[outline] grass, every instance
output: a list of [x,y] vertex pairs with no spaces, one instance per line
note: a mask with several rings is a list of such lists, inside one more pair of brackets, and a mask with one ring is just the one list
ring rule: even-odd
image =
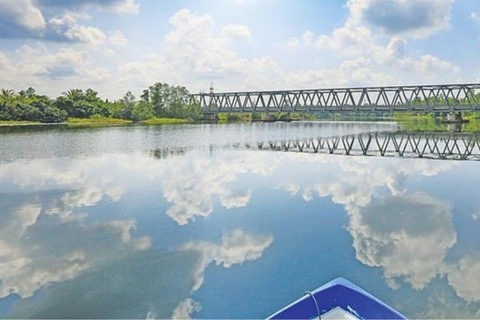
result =
[[252,120],[252,114],[248,113],[219,113],[218,116],[218,121],[219,123],[238,122],[251,122]]
[[152,119],[148,119],[141,122],[141,124],[148,125],[171,124],[181,124],[190,123],[194,121],[188,119],[168,118],[150,118]]
[[89,118],[85,119],[79,118],[68,118],[67,123],[68,125],[77,126],[108,126],[127,125],[133,123],[131,122],[133,121],[114,118]]
[[267,120],[279,121],[286,120],[312,120],[317,119],[315,115],[306,113],[290,112],[281,112],[279,113],[273,112],[268,115],[260,113],[218,113],[218,123],[241,122],[247,122]]
[[24,121],[6,120],[0,120],[0,126],[22,126],[35,125],[39,125],[42,123],[35,121]]

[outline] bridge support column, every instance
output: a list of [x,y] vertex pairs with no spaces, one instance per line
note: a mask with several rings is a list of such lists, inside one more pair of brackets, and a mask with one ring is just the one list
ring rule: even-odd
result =
[[218,114],[213,113],[209,113],[207,114],[203,114],[203,116],[202,120],[206,122],[218,122],[219,118],[218,119]]
[[268,114],[262,114],[262,121],[265,122],[273,122],[277,121],[277,117],[274,115],[270,114],[266,113]]
[[287,113],[287,114],[280,116],[278,120],[281,121],[289,122],[293,121],[293,117],[292,117],[291,113]]

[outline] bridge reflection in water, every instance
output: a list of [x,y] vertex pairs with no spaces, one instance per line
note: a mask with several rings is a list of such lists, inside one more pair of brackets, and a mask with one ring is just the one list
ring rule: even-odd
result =
[[444,160],[465,160],[480,161],[480,134],[440,133],[400,132],[383,132],[381,133],[372,133],[353,135],[322,137],[309,139],[277,141],[259,142],[255,144],[248,143],[241,145],[236,143],[233,147],[242,148],[264,150],[290,152],[335,154],[339,155],[362,156],[398,157],[413,158],[422,158]]

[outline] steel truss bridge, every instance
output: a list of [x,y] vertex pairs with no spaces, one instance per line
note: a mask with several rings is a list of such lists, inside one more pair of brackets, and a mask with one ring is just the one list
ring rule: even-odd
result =
[[463,160],[480,161],[480,134],[425,133],[403,132],[385,132],[381,133],[370,133],[355,135],[335,136],[310,139],[260,142],[253,144],[233,145],[234,148],[276,151],[283,152],[312,153],[334,154],[338,155],[359,156],[399,157],[412,158],[420,158],[444,160]]
[[414,86],[401,86],[341,88],[305,90],[267,91],[213,93],[215,92],[195,94],[190,97],[195,101],[200,104],[205,114],[214,114],[222,112],[229,113],[245,113],[304,112],[333,112],[348,113],[371,112],[423,112],[446,113],[460,113],[476,111],[480,111],[480,83],[476,84],[424,85]]

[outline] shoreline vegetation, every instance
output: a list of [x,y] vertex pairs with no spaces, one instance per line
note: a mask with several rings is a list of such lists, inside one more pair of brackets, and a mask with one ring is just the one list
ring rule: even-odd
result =
[[[448,125],[444,120],[445,115],[441,115],[430,113],[364,113],[360,114],[320,113],[271,113],[267,114],[255,113],[219,113],[215,119],[206,120],[199,104],[190,100],[190,94],[185,87],[173,86],[163,83],[156,83],[144,90],[138,99],[129,91],[121,99],[113,101],[105,100],[99,97],[97,92],[92,89],[83,90],[77,89],[72,89],[53,99],[45,95],[38,95],[33,87],[16,92],[12,90],[0,89],[0,127],[51,125],[64,125],[74,127],[107,126],[142,125],[188,124],[210,122],[214,121],[218,123],[245,122],[252,122],[261,121],[265,122],[284,121],[312,120],[337,121],[395,121],[401,123],[406,130],[439,131],[447,130]],[[480,112],[461,115],[468,122],[463,125],[466,131],[480,131]],[[422,103],[421,98],[418,103]]]
[[2,89],[0,93],[0,126],[22,125],[55,124],[65,124],[74,126],[123,125],[135,123],[146,124],[168,124],[194,122],[203,119],[202,109],[197,103],[192,101],[189,92],[185,87],[168,85],[163,83],[156,83],[143,91],[138,99],[129,91],[120,100],[110,101],[99,97],[98,93],[92,89],[83,90],[79,89],[72,89],[55,98],[37,94],[34,88],[30,88],[16,92],[12,90]]

